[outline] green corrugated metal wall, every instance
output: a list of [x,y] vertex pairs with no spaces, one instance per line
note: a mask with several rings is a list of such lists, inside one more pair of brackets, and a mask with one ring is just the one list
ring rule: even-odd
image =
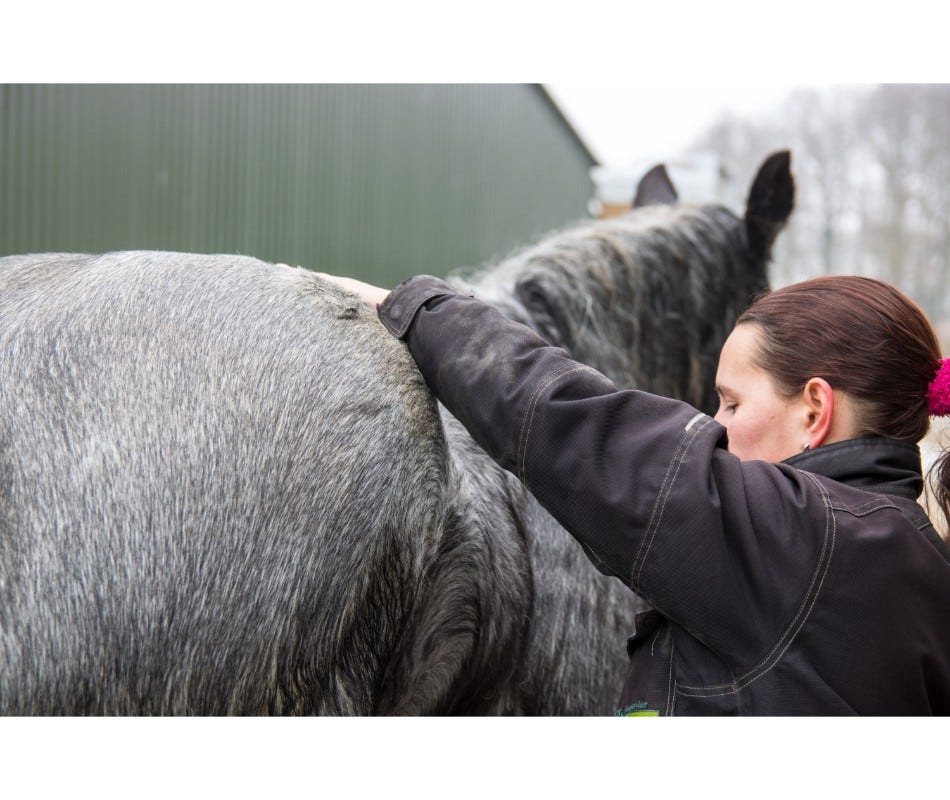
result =
[[592,189],[587,173],[593,162],[539,86],[524,85],[4,85],[0,87],[0,254],[45,251],[95,252],[118,249],[168,249],[207,252],[238,252],[391,284],[414,272],[441,274],[454,267],[477,264],[526,243],[541,232],[585,215]]

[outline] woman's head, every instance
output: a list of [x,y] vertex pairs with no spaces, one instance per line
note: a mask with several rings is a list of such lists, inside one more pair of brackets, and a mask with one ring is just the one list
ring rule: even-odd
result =
[[[926,393],[940,360],[940,347],[932,328],[920,309],[892,286],[874,279],[854,276],[827,276],[788,286],[761,297],[738,320],[737,327],[724,348],[718,378],[722,402],[717,419],[729,428],[730,450],[742,457],[781,461],[808,446],[873,434],[916,443],[928,431],[929,419]],[[738,391],[736,380],[760,379],[759,402],[751,410],[760,412],[759,427],[742,427],[751,417],[741,417],[743,399],[731,396]],[[762,444],[762,437],[772,437],[774,446],[754,452],[742,438],[748,433],[752,443]],[[763,380],[770,385],[773,395],[766,395]]]

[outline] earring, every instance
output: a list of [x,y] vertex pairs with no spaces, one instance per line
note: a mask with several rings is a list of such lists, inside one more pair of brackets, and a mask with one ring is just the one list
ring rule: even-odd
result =
[[802,452],[805,452],[809,450],[810,448],[810,444],[808,443],[804,443],[803,445]]

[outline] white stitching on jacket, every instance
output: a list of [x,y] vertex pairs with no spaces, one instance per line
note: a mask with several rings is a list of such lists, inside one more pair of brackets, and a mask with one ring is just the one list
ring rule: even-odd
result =
[[[759,678],[775,667],[807,620],[816,602],[829,568],[835,544],[836,522],[828,493],[816,478],[809,473],[802,472],[818,489],[826,508],[826,522],[825,537],[816,567],[802,605],[774,646],[752,669],[736,678],[733,683],[704,686],[692,686],[684,685],[676,689],[686,696],[701,696],[712,697],[735,693]],[[715,693],[709,692],[710,689],[726,689],[726,691]],[[816,587],[816,580],[820,571],[821,577]],[[781,646],[781,651],[776,653]]]
[[695,439],[703,429],[713,422],[712,418],[708,418],[692,433],[687,426],[671,460],[662,484],[646,531],[638,549],[632,568],[631,584],[639,586],[643,568],[657,530],[658,530],[663,513],[678,472],[686,457],[690,441]]

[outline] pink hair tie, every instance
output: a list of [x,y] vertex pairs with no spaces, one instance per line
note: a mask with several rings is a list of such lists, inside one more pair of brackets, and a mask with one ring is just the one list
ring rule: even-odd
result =
[[944,358],[939,361],[935,377],[929,384],[927,394],[928,411],[931,416],[945,416],[950,415],[950,358]]

